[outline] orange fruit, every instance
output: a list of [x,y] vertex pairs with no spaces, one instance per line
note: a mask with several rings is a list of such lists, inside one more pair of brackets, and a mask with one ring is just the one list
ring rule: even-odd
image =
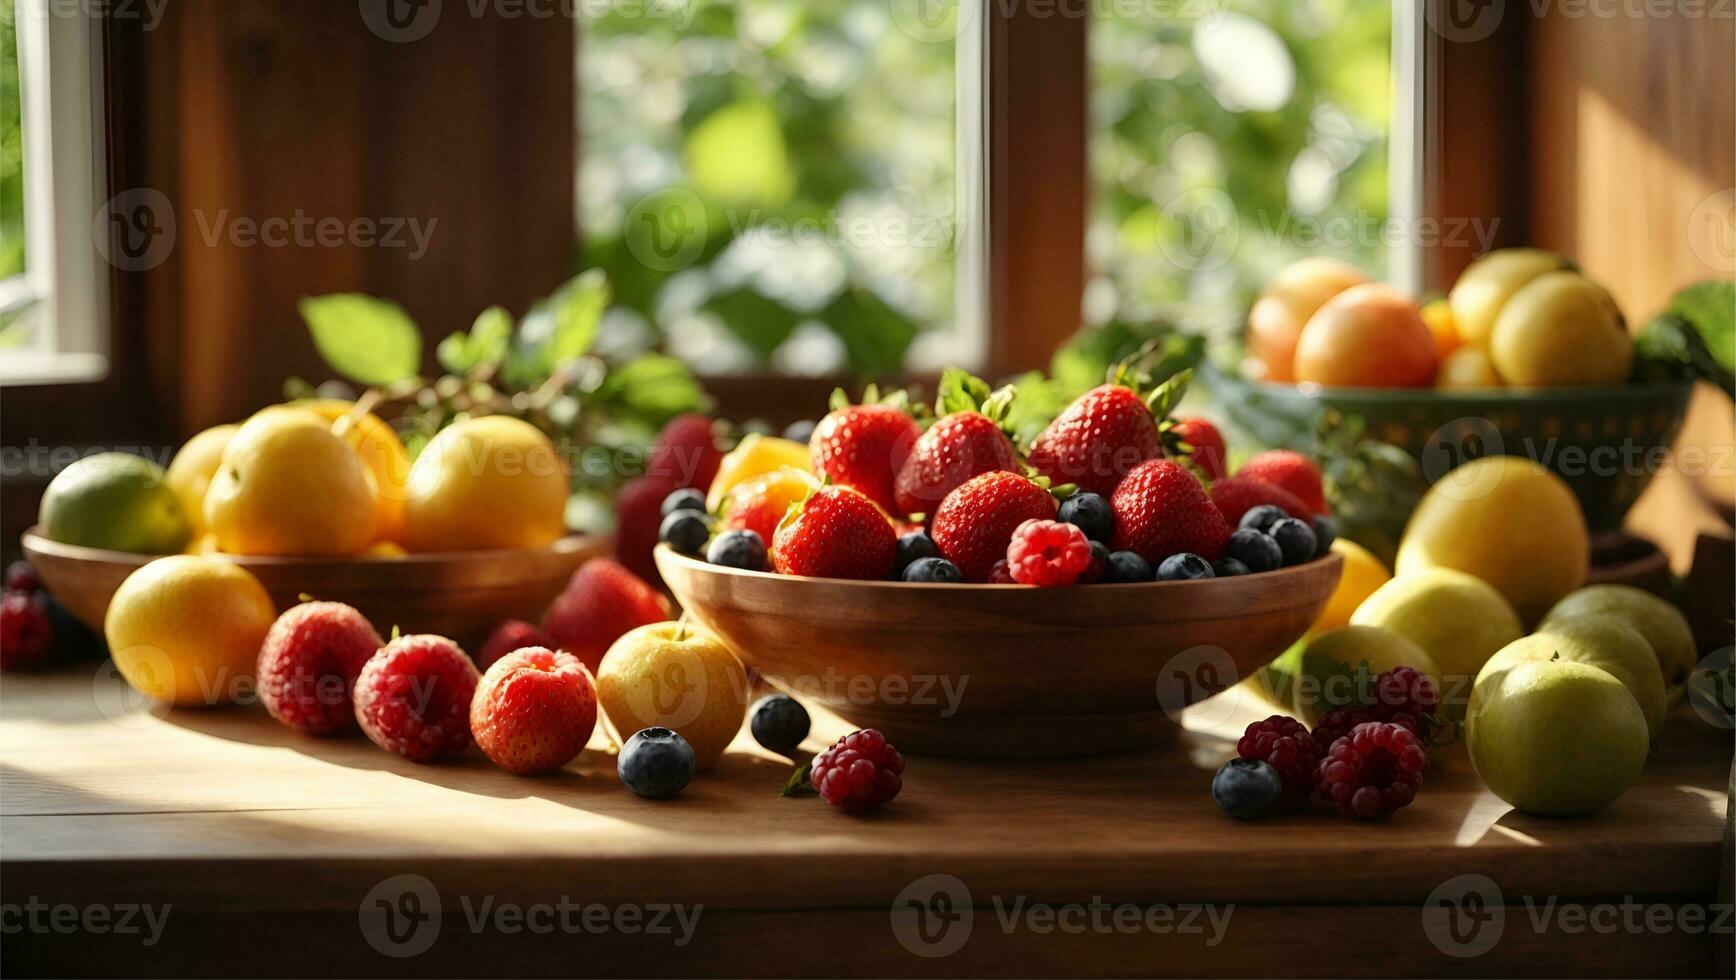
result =
[[1371,283],[1350,288],[1327,301],[1305,325],[1296,347],[1295,380],[1329,386],[1360,387],[1419,387],[1433,384],[1439,359],[1434,338],[1423,321],[1413,300],[1398,290],[1385,284]]
[[1250,311],[1246,335],[1247,352],[1263,369],[1264,380],[1282,382],[1294,381],[1294,362],[1296,346],[1304,327],[1324,303],[1345,290],[1369,281],[1366,275],[1347,263],[1328,257],[1309,257],[1287,266],[1273,278]]

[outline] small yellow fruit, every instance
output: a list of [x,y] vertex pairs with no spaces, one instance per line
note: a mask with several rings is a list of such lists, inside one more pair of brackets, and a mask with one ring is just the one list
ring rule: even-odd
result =
[[131,573],[116,590],[105,616],[104,631],[116,667],[133,688],[155,699],[180,706],[209,705],[229,702],[250,691],[258,652],[276,616],[271,598],[253,575],[231,561],[209,557],[179,555],[156,559]]
[[1324,610],[1311,628],[1316,632],[1322,632],[1350,624],[1355,611],[1369,596],[1391,579],[1391,574],[1379,559],[1361,545],[1344,538],[1338,538],[1331,544],[1331,550],[1343,557],[1343,572]]
[[707,494],[707,509],[715,513],[721,505],[726,494],[737,484],[786,466],[808,473],[813,473],[811,450],[808,445],[790,440],[753,433],[744,437],[732,451],[724,456]]
[[1530,281],[1546,273],[1567,268],[1568,262],[1560,256],[1540,249],[1515,248],[1492,251],[1472,262],[1462,273],[1449,294],[1448,299],[1457,333],[1464,343],[1474,346],[1486,346],[1491,338],[1496,319],[1511,296]]
[[382,541],[375,542],[366,549],[363,554],[368,557],[379,558],[402,558],[408,555],[407,549],[393,541]]
[[1466,346],[1455,350],[1442,361],[1436,377],[1436,387],[1443,390],[1469,390],[1502,387],[1502,381],[1484,348]]
[[1640,634],[1613,617],[1589,615],[1557,621],[1504,647],[1489,659],[1477,676],[1476,686],[1481,686],[1521,663],[1539,661],[1572,661],[1604,670],[1621,682],[1633,697],[1643,716],[1650,736],[1655,738],[1666,717],[1667,699],[1655,654]]
[[222,551],[242,555],[348,555],[360,553],[374,539],[377,516],[377,494],[356,453],[330,429],[330,422],[308,410],[278,406],[265,409],[250,418],[232,438],[205,496],[205,520]]
[[194,536],[204,533],[203,501],[205,493],[220,464],[225,449],[240,426],[236,424],[223,424],[204,430],[187,441],[177,453],[168,467],[165,481],[180,501]]
[[1691,628],[1684,614],[1665,599],[1633,586],[1613,584],[1587,586],[1570,594],[1550,609],[1543,620],[1543,628],[1558,620],[1590,615],[1608,615],[1619,619],[1640,633],[1650,644],[1659,661],[1666,688],[1679,688],[1686,683],[1697,662],[1697,650]]
[[1411,515],[1400,545],[1394,570],[1400,576],[1432,567],[1454,568],[1487,581],[1507,598],[1524,623],[1535,623],[1550,606],[1583,583],[1589,567],[1590,541],[1579,502],[1564,480],[1532,460],[1511,456],[1488,456],[1453,468],[1430,488]]
[[1411,667],[1428,676],[1439,687],[1440,670],[1425,651],[1404,636],[1384,628],[1352,625],[1319,634],[1302,650],[1291,690],[1291,706],[1301,720],[1312,727],[1329,711],[1338,706],[1373,703],[1373,684],[1378,675],[1401,666]]
[[548,436],[527,422],[508,416],[488,416],[460,421],[441,431],[429,442],[411,468],[406,486],[404,544],[412,553],[544,547],[566,534],[564,515],[570,487],[566,469]]
[[191,540],[183,553],[194,555],[216,555],[222,553],[214,533],[206,532]]
[[622,740],[647,727],[665,727],[679,732],[693,747],[697,769],[707,769],[714,763],[739,731],[747,708],[748,678],[737,658],[718,639],[679,622],[663,622],[637,627],[616,640],[600,662],[597,679],[598,698],[612,726]]
[[310,399],[291,403],[295,407],[308,409],[333,423],[333,432],[342,438],[358,453],[364,466],[372,476],[378,497],[376,538],[386,541],[397,541],[402,537],[405,486],[412,463],[406,448],[394,430],[372,412],[356,415],[354,403],[337,399]]
[[1421,306],[1420,314],[1436,343],[1437,351],[1442,358],[1446,358],[1463,345],[1463,340],[1459,335],[1450,304],[1445,298],[1437,298]]
[[1430,568],[1401,575],[1381,586],[1354,612],[1351,623],[1386,628],[1405,636],[1427,652],[1442,672],[1437,676],[1444,713],[1454,720],[1462,719],[1473,681],[1490,657],[1525,634],[1518,616],[1500,592],[1474,576],[1448,568]]
[[1613,385],[1625,382],[1631,371],[1634,345],[1621,312],[1607,291],[1576,272],[1556,271],[1536,277],[1511,296],[1496,319],[1488,346],[1492,364],[1500,377],[1513,386],[1570,386]]

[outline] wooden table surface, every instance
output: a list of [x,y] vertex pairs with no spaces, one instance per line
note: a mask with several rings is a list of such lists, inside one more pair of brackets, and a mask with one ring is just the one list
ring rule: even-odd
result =
[[[446,975],[509,974],[1128,975],[1712,975],[1728,942],[1676,914],[1716,900],[1728,866],[1731,736],[1686,714],[1674,719],[1641,784],[1596,817],[1554,821],[1520,815],[1483,790],[1463,758],[1435,767],[1416,804],[1385,824],[1359,824],[1319,809],[1265,823],[1236,824],[1214,810],[1207,785],[1254,706],[1216,701],[1195,708],[1181,741],[1160,752],[1024,765],[911,759],[902,797],[880,813],[851,819],[814,798],[780,798],[789,767],[741,736],[723,762],[672,802],[641,801],[621,787],[602,739],[558,776],[527,780],[495,769],[473,748],[452,765],[415,766],[360,739],[316,740],[289,733],[256,708],[144,713],[109,670],[7,677],[0,684],[0,892],[4,974]],[[1664,925],[1587,928],[1572,907],[1632,901]],[[1461,929],[1442,941],[1446,897],[1480,893],[1458,904],[1460,927],[1506,912],[1486,953]],[[147,907],[165,916],[151,943]]]

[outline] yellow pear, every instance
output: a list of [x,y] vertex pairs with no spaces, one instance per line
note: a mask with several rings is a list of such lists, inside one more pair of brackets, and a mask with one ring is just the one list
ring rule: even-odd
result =
[[350,555],[362,552],[375,538],[378,493],[355,451],[332,431],[329,421],[305,409],[278,406],[264,409],[244,423],[229,443],[204,498],[204,518],[221,552],[246,555]]
[[549,438],[530,423],[508,416],[488,416],[460,421],[442,430],[428,443],[411,468],[406,485],[403,544],[412,552],[451,551],[543,547],[565,534],[565,506],[571,490],[566,469]]
[[1457,336],[1465,343],[1474,346],[1486,346],[1492,336],[1496,319],[1511,296],[1530,281],[1546,273],[1568,267],[1568,262],[1560,255],[1535,248],[1511,248],[1489,252],[1472,262],[1461,274],[1449,294],[1448,299]]
[[1513,386],[1575,386],[1614,385],[1626,382],[1632,367],[1633,342],[1620,309],[1607,291],[1577,272],[1555,271],[1536,277],[1514,293],[1503,307],[1494,324],[1487,349],[1497,375]]
[[184,513],[195,537],[204,533],[203,501],[205,493],[220,464],[227,445],[240,428],[239,424],[225,424],[206,429],[189,439],[176,454],[167,470],[165,481],[180,501]]

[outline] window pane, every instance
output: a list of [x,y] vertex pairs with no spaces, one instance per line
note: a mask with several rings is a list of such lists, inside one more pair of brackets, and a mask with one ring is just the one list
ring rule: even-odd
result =
[[[25,269],[24,205],[22,121],[17,41],[15,0],[0,0],[0,281],[18,274]],[[32,344],[36,317],[30,307],[0,309],[0,348],[15,348]]]
[[1335,254],[1378,276],[1384,274],[1388,186],[1387,136],[1391,120],[1391,0],[1215,0],[1211,3],[1107,4],[1091,28],[1094,204],[1087,245],[1094,276],[1086,297],[1087,321],[1172,319],[1221,337],[1233,332],[1263,283],[1286,263],[1307,254]]
[[585,265],[606,268],[620,304],[605,327],[605,345],[656,343],[709,374],[773,370],[811,375],[843,370],[869,375],[898,369],[921,331],[946,331],[953,315],[954,46],[946,30],[905,32],[880,0],[670,0],[666,3],[608,5],[609,12],[586,18],[580,27],[581,155],[578,192]]

